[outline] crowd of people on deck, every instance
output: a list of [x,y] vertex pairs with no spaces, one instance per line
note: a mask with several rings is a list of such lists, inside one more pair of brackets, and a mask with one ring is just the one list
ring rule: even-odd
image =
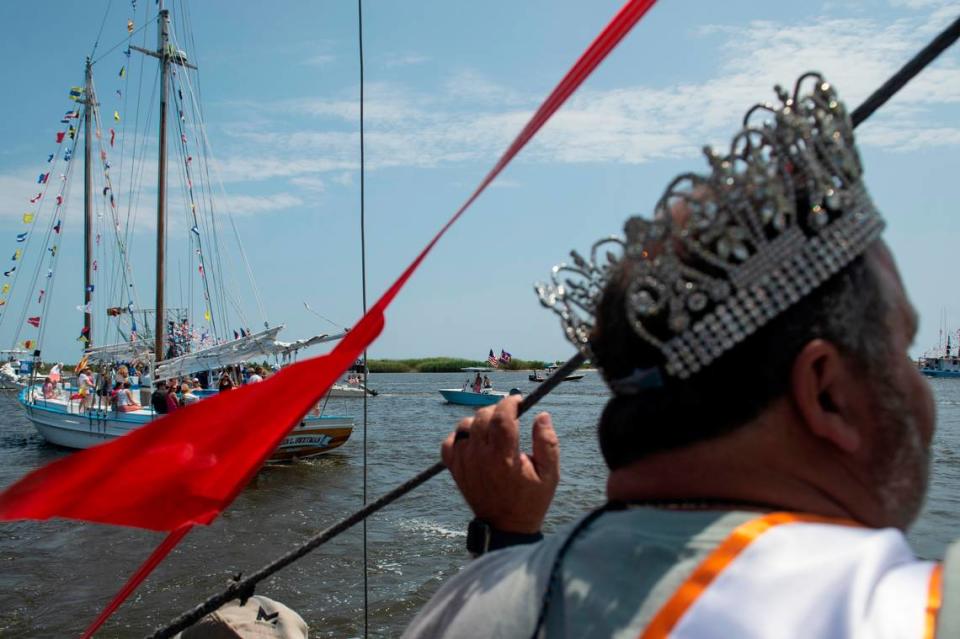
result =
[[[151,376],[137,364],[120,364],[111,370],[95,373],[91,367],[85,364],[77,369],[77,388],[71,388],[61,382],[60,372],[62,365],[55,366],[44,379],[39,394],[44,400],[65,399],[79,402],[80,412],[96,407],[124,413],[142,410],[146,399],[155,414],[166,414],[199,401],[210,387],[211,371],[201,371],[196,377],[172,378],[151,384]],[[262,365],[222,371],[215,387],[220,392],[232,390],[237,386],[262,382],[268,375],[268,369]],[[154,389],[148,398],[144,396],[152,384]]]

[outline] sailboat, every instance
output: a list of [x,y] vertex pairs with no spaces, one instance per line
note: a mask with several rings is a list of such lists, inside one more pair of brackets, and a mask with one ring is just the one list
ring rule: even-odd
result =
[[[83,324],[79,339],[85,347],[76,385],[34,375],[19,395],[19,403],[43,439],[60,446],[82,449],[125,435],[162,416],[150,399],[152,382],[207,378],[215,371],[240,383],[241,364],[258,360],[290,361],[303,349],[342,338],[345,333],[323,334],[289,343],[276,339],[283,326],[271,326],[265,319],[263,330],[226,329],[231,300],[215,289],[226,286],[216,234],[218,226],[209,192],[193,180],[209,176],[211,168],[205,157],[209,147],[189,73],[198,69],[176,42],[169,11],[158,1],[156,49],[135,46],[128,38],[127,58],[136,53],[158,61],[159,95],[156,222],[156,293],[154,309],[137,308],[130,252],[130,211],[122,224],[110,161],[118,130],[104,127],[93,77],[94,60],[87,58],[84,85],[70,89],[71,109],[61,121],[65,129],[57,134],[57,149],[46,161],[52,166],[39,178],[43,190],[30,202],[40,208],[49,201],[49,223],[45,234],[33,231],[41,213],[24,215],[29,231],[17,235],[16,266],[23,266],[24,253],[35,235],[41,238],[45,247],[37,262],[37,276],[47,264],[47,278],[33,277],[43,285],[36,302],[41,308],[26,321],[39,332],[36,340],[26,340],[22,346],[33,353],[34,370],[38,370],[53,284],[68,187],[82,128],[84,175],[84,253]],[[168,207],[168,127],[175,120],[180,139],[178,171],[185,190],[184,216],[189,226],[189,255],[200,280],[189,295],[201,292],[204,326],[199,330],[190,309],[166,307]],[[281,443],[271,461],[311,458],[341,447],[353,433],[353,417],[325,414],[326,402],[307,415]],[[112,269],[113,285],[100,295],[96,283],[106,269],[97,265],[112,231],[118,262]],[[102,307],[114,327],[100,332],[120,337],[115,343],[94,344],[93,314]],[[13,267],[4,276],[14,280],[3,283],[0,305],[4,305],[18,274]],[[194,159],[188,135],[199,131],[196,144],[201,155]],[[205,388],[188,393],[200,400],[219,391]],[[94,194],[102,194],[103,208],[95,220]],[[93,189],[93,174],[98,169],[104,180],[103,188]],[[82,373],[87,366],[99,369],[99,375]],[[95,164],[93,146],[99,145],[99,163]],[[186,116],[192,115],[197,125],[191,129]],[[113,228],[97,228],[106,218]],[[118,109],[113,114],[114,124],[122,120]],[[52,176],[63,166],[59,184]],[[129,35],[135,31],[132,19],[128,24]],[[119,77],[124,78],[126,66],[120,67]]]

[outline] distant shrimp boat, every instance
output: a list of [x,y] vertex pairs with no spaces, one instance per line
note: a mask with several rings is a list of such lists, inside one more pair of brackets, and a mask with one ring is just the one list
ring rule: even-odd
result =
[[940,378],[960,378],[960,357],[939,356],[921,358],[918,363],[920,372],[926,376]]

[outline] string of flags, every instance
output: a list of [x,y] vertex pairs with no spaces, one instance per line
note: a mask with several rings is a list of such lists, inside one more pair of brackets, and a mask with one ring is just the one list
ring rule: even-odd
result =
[[[77,128],[72,124],[79,119],[80,111],[78,106],[65,111],[59,122],[66,127],[56,132],[55,143],[59,146],[67,139],[74,140],[72,146],[65,146],[62,153],[56,151],[47,155],[45,164],[53,164],[59,154],[64,162],[70,161],[74,153],[77,137]],[[31,230],[15,233],[15,243],[26,246],[13,250],[10,267],[2,272],[4,278],[13,278],[13,282],[3,282],[0,286],[0,308],[5,307],[16,279],[18,264],[23,261]],[[32,226],[43,203],[46,191],[50,186],[51,169],[38,174],[37,183],[43,188],[28,200],[32,208],[24,213],[21,219],[24,225]],[[67,176],[62,172],[54,200],[53,225],[52,230],[59,237],[62,226],[61,215]],[[82,87],[71,87],[68,94],[69,99],[74,102],[82,102],[86,93]],[[52,266],[58,250],[58,245],[55,239],[53,244],[46,248],[50,255],[51,267],[47,269],[47,279],[52,278],[53,271]],[[41,323],[41,315],[27,317],[27,324],[39,329]],[[43,305],[47,288],[39,289],[37,303]],[[29,339],[21,344],[29,350],[35,342]]]

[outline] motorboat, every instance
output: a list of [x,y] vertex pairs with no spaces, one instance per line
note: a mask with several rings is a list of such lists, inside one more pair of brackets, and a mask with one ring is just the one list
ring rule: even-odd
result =
[[[540,383],[548,379],[556,367],[546,369],[546,374],[545,374],[539,370],[535,370],[530,374],[528,376],[529,381]],[[585,374],[577,373],[568,375],[564,379],[564,381],[576,381],[583,378]]]
[[495,391],[491,389],[483,389],[479,392],[476,392],[471,389],[439,389],[440,393],[448,403],[460,405],[480,407],[495,404],[507,396],[521,394],[519,389],[514,388],[509,392],[499,391]]

